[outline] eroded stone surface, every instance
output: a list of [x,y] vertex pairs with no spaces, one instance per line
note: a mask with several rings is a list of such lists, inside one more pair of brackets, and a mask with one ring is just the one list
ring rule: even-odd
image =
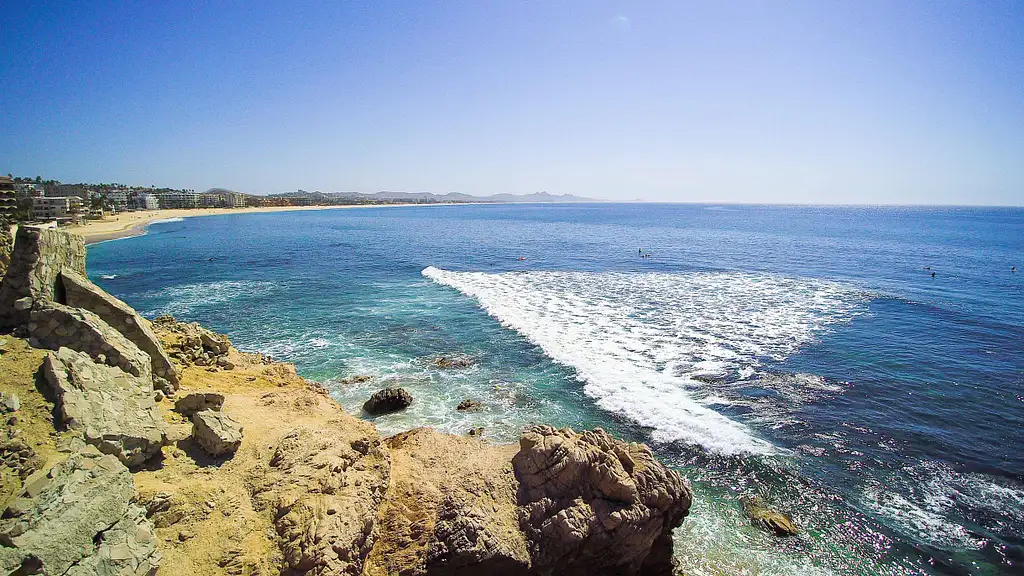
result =
[[200,411],[207,410],[219,411],[222,407],[224,402],[224,395],[216,392],[196,392],[187,394],[175,401],[175,411],[186,416],[191,416],[195,413]]
[[152,386],[148,381],[128,374],[117,368],[97,364],[86,354],[61,347],[56,353],[49,353],[43,365],[43,375],[53,394],[60,421],[70,429],[80,431],[87,442],[106,454],[112,454],[127,466],[137,466],[158,453],[166,442],[165,425],[156,408]]
[[32,343],[38,347],[54,350],[64,347],[85,353],[98,362],[120,368],[126,372],[149,380],[151,376],[151,359],[134,344],[90,311],[55,304],[42,307],[37,307],[30,312],[29,321],[25,327]]
[[70,271],[85,275],[86,251],[83,239],[79,236],[59,230],[20,226],[16,234],[14,249],[11,254],[9,266],[0,286],[0,327],[7,328],[21,327],[28,322],[28,312],[34,303],[63,302],[62,288],[57,281],[61,271]]
[[177,387],[179,377],[170,360],[148,322],[133,309],[123,302],[109,294],[91,282],[86,277],[71,270],[65,270],[59,276],[64,288],[66,304],[71,307],[84,309],[90,311],[134,344],[150,358],[153,374],[167,380],[173,387]]
[[688,512],[692,501],[691,490],[683,478],[657,461],[648,447],[640,444],[628,444],[599,429],[578,434],[568,429],[559,430],[548,426],[535,426],[521,436],[519,453],[512,459],[515,474],[520,483],[519,500],[522,527],[530,542],[534,571],[544,574],[671,574],[671,530],[680,525]]
[[144,509],[130,502],[134,494],[133,479],[127,468],[111,455],[103,455],[90,447],[53,467],[49,473],[28,479],[25,491],[5,513],[5,520],[0,521],[0,566],[5,574],[18,573],[66,574],[76,576],[104,574],[143,575],[155,574],[160,559],[150,522],[146,519]]
[[207,454],[216,457],[233,454],[241,444],[243,436],[242,425],[222,412],[210,410],[204,410],[192,414],[193,429],[191,434]]
[[370,426],[340,424],[323,428],[298,427],[290,431],[279,441],[265,473],[252,480],[254,500],[270,510],[288,568],[296,573],[314,576],[362,574],[364,561],[377,536],[376,522],[378,509],[388,486],[388,459],[375,432]]

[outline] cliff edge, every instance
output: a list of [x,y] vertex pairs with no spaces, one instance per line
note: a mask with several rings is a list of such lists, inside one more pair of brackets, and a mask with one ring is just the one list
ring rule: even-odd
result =
[[0,289],[0,407],[6,419],[0,450],[4,511],[0,526],[0,568],[6,574],[144,574],[425,575],[672,574],[672,530],[683,522],[693,498],[686,480],[660,463],[646,446],[623,442],[600,430],[581,432],[538,425],[524,431],[518,445],[492,445],[476,437],[453,436],[422,428],[382,439],[372,424],[347,415],[323,388],[296,375],[294,367],[234,349],[226,337],[164,316],[151,323],[86,279],[84,244],[70,233],[21,227],[17,233],[8,271]]

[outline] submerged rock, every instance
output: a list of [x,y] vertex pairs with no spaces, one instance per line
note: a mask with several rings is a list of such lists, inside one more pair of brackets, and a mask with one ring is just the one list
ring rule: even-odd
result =
[[208,455],[216,457],[234,453],[240,446],[243,435],[243,429],[240,423],[221,412],[210,410],[204,410],[195,413],[192,417],[193,425],[192,436]]
[[363,404],[363,409],[368,413],[372,415],[377,415],[395,412],[402,410],[409,406],[412,402],[413,398],[411,394],[403,388],[397,387],[386,388],[375,393]]
[[444,369],[461,369],[470,367],[474,365],[474,361],[471,357],[465,356],[445,356],[443,355],[433,358],[430,362],[434,367]]
[[799,534],[799,529],[793,521],[786,515],[771,509],[758,497],[743,498],[743,505],[745,513],[749,516],[754,524],[779,536],[793,536]]
[[456,409],[459,411],[466,411],[477,410],[482,407],[482,404],[478,401],[470,399],[465,399],[459,403]]

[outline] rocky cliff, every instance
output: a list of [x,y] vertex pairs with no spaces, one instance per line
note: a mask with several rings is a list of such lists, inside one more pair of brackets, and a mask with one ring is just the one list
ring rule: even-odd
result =
[[525,431],[518,445],[491,445],[475,437],[457,437],[422,428],[382,439],[371,424],[347,415],[324,389],[297,376],[292,366],[235,350],[225,337],[165,316],[152,324],[86,279],[82,241],[64,232],[23,228],[17,234],[9,271],[0,284],[0,323],[10,334],[0,336],[0,408],[9,413],[0,455],[5,510],[0,525],[0,566],[6,574],[278,574],[295,575],[476,574],[523,575],[574,574],[671,574],[671,531],[683,521],[692,502],[688,484],[675,472],[661,465],[644,445],[624,443],[599,430],[578,433],[539,425]]

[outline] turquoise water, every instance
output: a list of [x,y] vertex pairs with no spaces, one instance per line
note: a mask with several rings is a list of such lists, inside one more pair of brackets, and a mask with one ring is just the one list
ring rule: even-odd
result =
[[[676,537],[680,563],[687,574],[1019,574],[1024,553],[1024,280],[1024,256],[1024,209],[874,208],[593,204],[407,207],[217,216],[154,224],[145,236],[90,246],[89,271],[94,280],[150,317],[165,312],[228,333],[237,346],[294,362],[303,375],[326,384],[345,409],[357,416],[367,395],[391,382],[408,388],[417,399],[407,411],[374,419],[384,434],[425,424],[458,434],[482,425],[490,441],[511,442],[529,422],[609,429],[622,436],[651,444],[663,460],[681,469],[693,482],[698,502]],[[793,516],[806,531],[801,537],[782,541],[753,528],[740,512],[739,497],[756,493]],[[439,355],[463,355],[475,361],[469,369],[436,369],[429,360]],[[453,407],[466,397],[485,403],[480,413],[459,413]],[[345,382],[358,374],[375,376],[369,383]]]

